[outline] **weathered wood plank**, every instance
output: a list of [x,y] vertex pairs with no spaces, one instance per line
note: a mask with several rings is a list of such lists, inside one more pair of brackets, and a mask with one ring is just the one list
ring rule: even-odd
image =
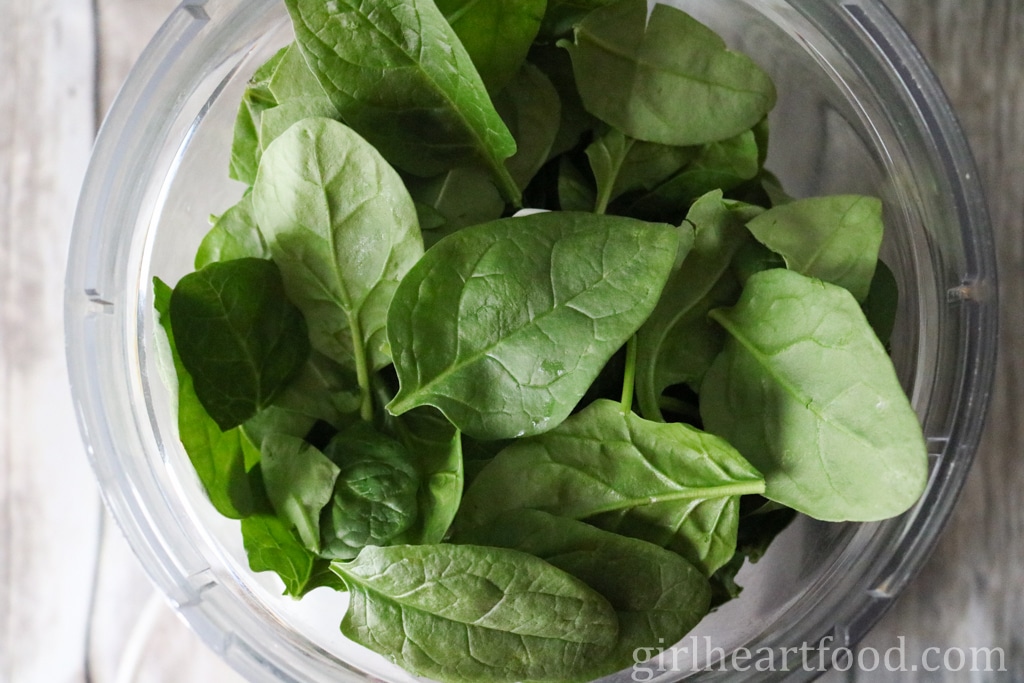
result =
[[0,680],[72,682],[83,678],[83,657],[100,507],[93,479],[85,458],[68,390],[63,350],[62,298],[67,246],[75,203],[93,138],[93,18],[90,0],[43,0],[0,3],[0,48],[3,52],[5,96],[0,99],[0,331]]
[[[1024,447],[1024,426],[1019,413],[1024,391],[1024,212],[1024,3],[1020,0],[987,0],[976,2],[953,0],[888,0],[892,8],[932,64],[961,121],[976,158],[987,197],[995,233],[1001,281],[1001,334],[995,394],[982,445],[962,498],[932,559],[864,644],[884,652],[904,638],[908,666],[920,663],[927,647],[930,665],[938,664],[948,651],[951,668],[960,668],[958,650],[966,654],[966,665],[959,671],[946,669],[933,672],[863,672],[845,677],[830,675],[827,681],[849,680],[878,682],[931,681],[942,682],[1024,680],[1024,516],[1024,470],[1019,463]],[[972,648],[1002,648],[1007,671],[998,674],[971,670]]]

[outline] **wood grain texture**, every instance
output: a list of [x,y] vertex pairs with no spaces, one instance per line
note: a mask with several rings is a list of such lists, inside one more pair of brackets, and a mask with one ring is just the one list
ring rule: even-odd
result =
[[5,97],[0,98],[0,317],[0,571],[0,680],[74,682],[83,676],[82,646],[85,639],[100,503],[83,451],[68,390],[63,351],[63,274],[73,212],[95,129],[92,88],[94,40],[90,0],[39,0],[38,2],[0,2],[0,47],[3,51]]
[[[1019,0],[889,0],[889,4],[935,70],[957,114],[974,153],[987,199],[996,240],[1001,296],[1000,347],[992,406],[979,452],[960,501],[933,556],[893,608],[862,645],[884,651],[904,640],[908,667],[919,662],[928,648],[941,648],[928,653],[932,665],[948,652],[953,668],[959,668],[959,649],[966,655],[966,665],[961,671],[832,673],[827,681],[1024,681],[1024,465],[1024,423],[1019,415],[1024,394],[1024,3]],[[1005,662],[1005,672],[971,671],[972,648],[1001,648]],[[983,658],[977,668],[986,669]]]

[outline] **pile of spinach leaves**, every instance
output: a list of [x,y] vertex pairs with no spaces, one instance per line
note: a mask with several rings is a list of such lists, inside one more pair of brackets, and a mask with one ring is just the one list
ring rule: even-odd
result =
[[180,438],[214,507],[239,521],[252,570],[276,572],[292,597],[323,587],[350,593],[342,633],[417,674],[448,682],[585,681],[631,665],[635,654],[680,639],[715,606],[739,593],[733,577],[745,560],[755,561],[798,511],[822,520],[877,520],[902,513],[916,502],[928,476],[922,432],[886,353],[897,295],[894,277],[879,260],[883,206],[870,196],[836,196],[793,200],[764,166],[775,90],[769,75],[683,11],[641,0],[286,0],[296,38],[254,73],[238,111],[229,174],[248,187],[240,201],[217,217],[196,255],[196,270],[171,287],[156,279],[154,301],[174,359]]

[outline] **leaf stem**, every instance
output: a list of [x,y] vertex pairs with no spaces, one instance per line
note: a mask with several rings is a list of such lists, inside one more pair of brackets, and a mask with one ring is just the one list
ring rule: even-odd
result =
[[349,316],[350,329],[353,345],[353,354],[355,359],[356,373],[360,394],[360,418],[367,422],[373,422],[373,400],[371,390],[371,380],[365,346],[363,341],[361,328],[354,316]]
[[522,208],[522,193],[518,185],[503,162],[491,163],[494,178],[497,182],[497,188],[503,197],[517,210]]
[[627,415],[632,409],[637,361],[637,350],[636,335],[634,334],[628,341],[626,347],[626,357],[621,402],[622,412]]

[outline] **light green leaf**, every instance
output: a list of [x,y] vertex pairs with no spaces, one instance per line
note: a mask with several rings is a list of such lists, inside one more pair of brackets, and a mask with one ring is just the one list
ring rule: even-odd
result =
[[706,144],[736,136],[758,123],[773,108],[777,94],[770,78],[748,57],[728,50],[718,35],[677,8],[657,3],[649,13],[647,0],[621,0],[590,12],[576,28],[574,42],[560,41],[571,55],[579,90],[587,110],[613,127],[636,139],[678,146]]
[[707,374],[701,389],[701,414],[707,429],[729,440],[766,476],[766,497],[825,521],[874,521],[898,515],[914,504],[922,493],[928,476],[927,453],[919,422],[900,385],[891,362],[851,294],[842,288],[780,268],[751,275],[735,308],[714,310],[710,315],[730,333],[726,347]]
[[326,119],[307,119],[293,126],[266,149],[253,190],[254,210],[275,261],[280,267],[289,296],[305,313],[314,347],[357,374],[360,387],[368,387],[368,373],[390,363],[385,334],[386,311],[398,282],[424,251],[415,207],[399,176],[367,142],[341,123]]
[[285,594],[296,598],[302,596],[307,591],[317,558],[314,554],[304,547],[290,524],[273,515],[259,514],[241,520],[241,533],[250,569],[254,572],[273,571],[280,577],[285,586]]
[[267,494],[276,512],[296,528],[305,547],[315,553],[320,553],[320,513],[330,501],[340,469],[320,451],[300,438],[279,434],[271,434],[263,440],[261,448],[261,469]]
[[342,120],[364,137],[394,165],[415,175],[432,176],[473,158],[490,169],[505,198],[518,205],[520,193],[505,169],[504,160],[516,153],[515,141],[495,110],[467,51],[432,0],[338,0],[326,3],[321,0],[286,0],[298,43],[310,67],[339,112]]
[[798,200],[772,208],[750,221],[746,226],[758,241],[782,256],[789,269],[848,289],[859,302],[867,297],[876,265],[883,232],[881,201],[876,198],[857,195],[836,195]]
[[598,400],[548,433],[515,442],[505,449],[479,473],[465,493],[456,526],[460,530],[488,523],[504,510],[539,509],[559,516],[588,521],[598,526],[673,549],[709,575],[734,554],[739,495],[763,492],[764,478],[724,440],[681,423],[654,423],[623,411],[617,402]]
[[388,334],[401,387],[387,409],[398,415],[420,405],[434,405],[463,432],[479,438],[506,438],[542,432],[557,425],[569,414],[609,358],[633,333],[653,308],[676,255],[679,239],[676,228],[625,218],[561,212],[550,212],[491,222],[465,229],[436,244],[414,267],[399,286],[389,313]]
[[242,258],[260,258],[269,259],[270,255],[265,240],[260,232],[253,212],[251,194],[247,192],[239,201],[214,221],[213,225],[199,246],[195,259],[194,266],[197,271],[211,263]]

